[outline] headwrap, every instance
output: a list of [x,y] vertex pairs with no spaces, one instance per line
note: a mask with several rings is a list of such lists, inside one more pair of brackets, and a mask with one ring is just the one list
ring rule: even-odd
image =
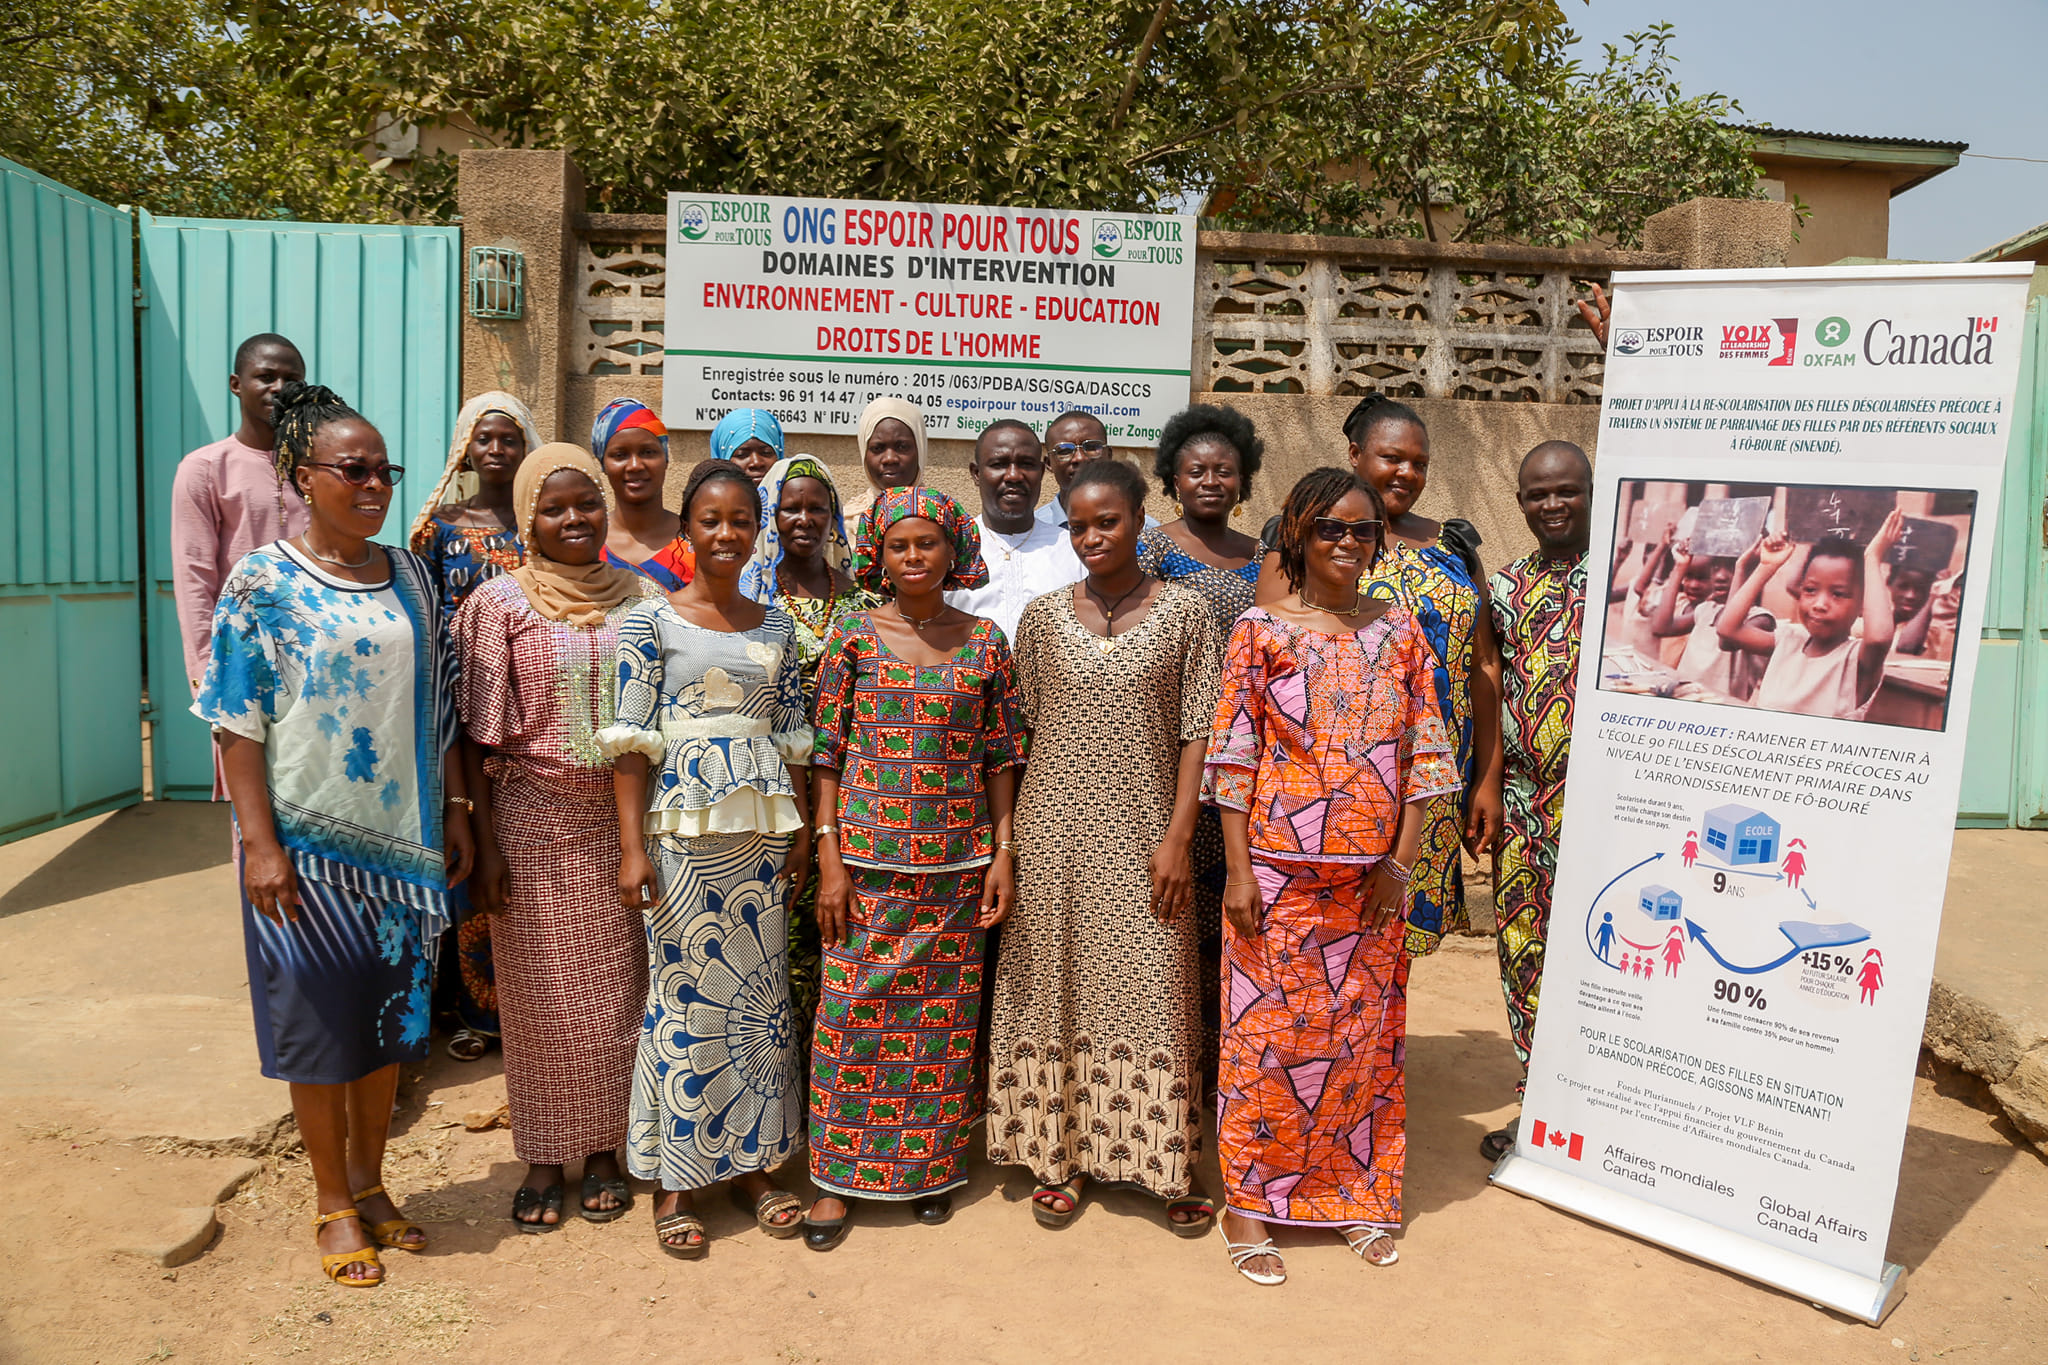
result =
[[459,410],[444,471],[412,524],[408,543],[415,552],[425,553],[431,544],[431,524],[435,511],[446,502],[462,500],[473,495],[477,485],[472,471],[467,470],[468,450],[476,426],[488,415],[498,414],[512,419],[520,428],[526,441],[526,452],[529,456],[542,444],[530,410],[519,398],[502,391],[487,391],[472,398]]
[[910,486],[883,491],[861,520],[855,550],[855,578],[859,585],[887,597],[895,593],[883,570],[881,545],[889,527],[907,518],[924,518],[937,524],[952,546],[953,565],[941,585],[944,592],[987,586],[991,577],[981,554],[979,527],[950,496],[935,488]]
[[772,447],[778,460],[784,457],[784,436],[779,422],[770,411],[759,408],[744,408],[731,411],[713,427],[708,441],[712,458],[730,461],[738,447],[751,439],[759,439]]
[[514,508],[526,562],[511,573],[535,611],[546,619],[586,631],[602,626],[609,610],[650,590],[649,582],[636,573],[608,565],[602,558],[586,565],[570,565],[547,559],[532,529],[541,489],[548,477],[561,470],[573,470],[589,477],[602,494],[605,485],[601,469],[589,453],[569,443],[551,443],[529,454],[519,468],[514,485]]
[[659,439],[664,455],[668,453],[668,430],[653,411],[637,400],[621,397],[611,401],[596,415],[591,432],[591,455],[601,463],[605,451],[611,440],[622,430],[636,428],[648,430]]
[[908,427],[915,442],[920,478],[927,462],[927,438],[923,413],[917,406],[905,400],[891,397],[881,397],[870,402],[861,414],[858,436],[858,453],[864,461],[869,440],[877,427],[883,420],[894,418]]
[[776,571],[786,552],[781,542],[777,514],[785,484],[795,478],[810,478],[819,481],[827,491],[830,508],[823,555],[829,569],[852,576],[852,553],[842,516],[841,503],[835,484],[823,464],[811,455],[802,454],[778,460],[765,475],[759,489],[761,504],[761,525],[753,556],[742,575],[740,591],[751,599],[764,604],[772,603],[776,585]]

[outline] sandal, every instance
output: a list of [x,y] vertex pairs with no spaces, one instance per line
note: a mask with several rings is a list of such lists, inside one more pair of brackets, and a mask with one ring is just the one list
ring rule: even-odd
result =
[[[1371,1265],[1382,1268],[1389,1267],[1397,1263],[1399,1259],[1398,1249],[1394,1247],[1392,1234],[1384,1229],[1362,1224],[1339,1228],[1340,1234],[1354,1253]],[[1387,1254],[1382,1258],[1373,1254],[1373,1249],[1382,1243],[1386,1244]]]
[[[1232,1265],[1245,1279],[1262,1286],[1276,1286],[1285,1283],[1284,1260],[1270,1236],[1257,1243],[1236,1243],[1231,1241],[1222,1220],[1218,1219],[1215,1225],[1219,1235],[1225,1242]],[[1256,1271],[1248,1268],[1248,1261],[1266,1254],[1283,1263],[1279,1273]]]
[[[700,1259],[708,1253],[708,1235],[705,1223],[692,1211],[681,1211],[655,1218],[654,1227],[658,1243],[664,1252],[679,1259]],[[694,1233],[697,1240],[692,1244],[687,1238]]]
[[[373,1224],[365,1222],[365,1231],[379,1246],[415,1253],[425,1251],[427,1244],[425,1230],[413,1222],[401,1217]],[[364,1200],[380,1194],[389,1194],[381,1183],[352,1195],[352,1201],[358,1205]],[[408,1237],[415,1237],[418,1241],[407,1241]]]
[[[1171,1201],[1166,1206],[1169,1227],[1176,1235],[1187,1238],[1198,1238],[1206,1235],[1207,1224],[1216,1217],[1216,1204],[1206,1196],[1192,1195]],[[1194,1216],[1177,1219],[1175,1213]]]
[[1514,1120],[1500,1129],[1488,1133],[1481,1139],[1480,1148],[1482,1155],[1487,1161],[1496,1163],[1513,1151],[1517,1140],[1518,1120]]
[[[321,1256],[321,1267],[325,1275],[334,1282],[348,1288],[368,1288],[380,1286],[383,1281],[382,1267],[376,1246],[371,1246],[355,1250]],[[360,1213],[353,1207],[314,1217],[311,1221],[316,1231],[330,1222],[352,1218],[360,1220]],[[379,1274],[372,1278],[359,1278],[344,1274],[348,1267],[356,1264],[364,1264],[377,1268]]]
[[478,1061],[488,1052],[491,1040],[485,1035],[464,1026],[451,1035],[446,1045],[447,1054],[456,1061],[469,1063]]
[[[1080,1193],[1086,1177],[1078,1172],[1065,1182],[1057,1185],[1041,1184],[1035,1189],[1032,1197],[1034,1217],[1041,1226],[1051,1229],[1065,1228],[1078,1213],[1080,1208]],[[1065,1210],[1057,1209],[1050,1201],[1054,1199],[1064,1199],[1068,1206]]]
[[912,1201],[911,1208],[916,1220],[927,1226],[938,1226],[948,1221],[952,1215],[952,1203],[949,1195],[937,1195]]
[[[537,1235],[552,1232],[560,1226],[560,1214],[563,1202],[563,1186],[559,1181],[539,1191],[522,1184],[515,1192],[511,1214],[511,1218],[522,1233]],[[551,1210],[557,1215],[557,1221],[552,1223],[544,1221],[544,1215]],[[528,1219],[525,1215],[535,1212],[541,1213],[542,1219]]]
[[[623,1216],[633,1207],[634,1199],[627,1181],[622,1177],[606,1179],[585,1173],[581,1180],[579,1212],[584,1219],[593,1223],[607,1223]],[[602,1194],[609,1194],[618,1202],[609,1209],[592,1208],[590,1202]]]
[[821,1219],[814,1216],[807,1210],[801,1222],[806,1247],[816,1251],[829,1251],[843,1241],[849,1227],[853,1205],[852,1201],[839,1196],[833,1197],[839,1197],[846,1212],[836,1219]]
[[[779,1188],[767,1190],[750,1204],[743,1190],[735,1184],[729,1190],[733,1205],[754,1218],[760,1230],[772,1238],[783,1239],[794,1237],[804,1229],[803,1202],[799,1196]],[[775,1215],[789,1213],[799,1215],[782,1222],[774,1221]]]

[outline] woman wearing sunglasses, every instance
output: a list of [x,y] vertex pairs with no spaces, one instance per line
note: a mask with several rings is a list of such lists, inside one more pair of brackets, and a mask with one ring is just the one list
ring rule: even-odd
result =
[[1427,801],[1460,788],[1453,745],[1435,702],[1433,657],[1411,610],[1368,594],[1360,586],[1383,554],[1387,512],[1376,489],[1347,469],[1320,469],[1291,491],[1277,531],[1286,595],[1242,614],[1231,633],[1206,767],[1226,842],[1225,1020],[1219,1053],[1218,1147],[1227,1205],[1220,1227],[1234,1267],[1258,1285],[1284,1282],[1283,1258],[1260,1223],[1330,1227],[1374,1267],[1394,1264],[1405,1150],[1405,1003],[1410,958],[1403,945],[1411,872],[1421,846]]
[[212,726],[236,820],[243,921],[262,1074],[287,1082],[316,1183],[316,1235],[325,1274],[345,1287],[372,1287],[383,1281],[377,1246],[417,1253],[427,1245],[422,1229],[403,1218],[382,1185],[382,1157],[401,1063],[425,1057],[435,942],[448,921],[448,887],[466,877],[473,859],[468,803],[457,747],[456,666],[436,588],[418,555],[376,545],[401,470],[389,464],[382,435],[327,388],[291,382],[275,403],[278,473],[311,510],[307,531],[249,552],[231,570],[215,611],[209,667],[192,710]]
[[[1460,844],[1475,857],[1484,857],[1497,843],[1504,815],[1500,651],[1488,610],[1487,579],[1478,555],[1480,536],[1471,523],[1454,517],[1438,522],[1414,510],[1427,486],[1431,444],[1424,422],[1411,407],[1374,393],[1355,404],[1344,425],[1352,471],[1372,486],[1385,507],[1387,524],[1383,554],[1359,585],[1367,594],[1403,604],[1417,620],[1433,657],[1432,688],[1443,723],[1455,743],[1463,790],[1437,797],[1428,811],[1413,881],[1408,934],[1409,952],[1419,955],[1434,951],[1443,934],[1467,924]],[[1275,555],[1269,552],[1257,595],[1262,603],[1287,592]]]

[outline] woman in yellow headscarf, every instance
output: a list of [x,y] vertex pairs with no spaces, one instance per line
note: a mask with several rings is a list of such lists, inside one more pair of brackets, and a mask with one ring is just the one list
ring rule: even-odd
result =
[[512,509],[526,562],[473,590],[454,619],[453,634],[462,657],[460,703],[476,762],[470,774],[480,859],[472,884],[474,901],[489,917],[514,1151],[530,1166],[510,1214],[522,1232],[549,1232],[562,1218],[564,1164],[582,1162],[579,1213],[593,1223],[618,1219],[633,1202],[616,1153],[626,1139],[633,1067],[647,982],[645,941],[639,915],[621,908],[615,887],[619,854],[611,769],[593,738],[612,721],[618,627],[632,603],[655,587],[637,574],[604,563],[608,511],[597,461],[574,445],[552,443],[527,456],[514,481]]

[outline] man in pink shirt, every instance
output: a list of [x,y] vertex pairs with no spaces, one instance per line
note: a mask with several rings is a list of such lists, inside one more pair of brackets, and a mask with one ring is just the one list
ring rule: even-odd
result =
[[281,334],[261,333],[244,340],[237,349],[228,385],[241,408],[241,425],[233,435],[190,452],[180,463],[173,484],[170,535],[173,590],[188,682],[194,693],[206,671],[215,605],[229,571],[242,556],[258,546],[304,532],[310,515],[301,499],[278,478],[273,463],[272,397],[285,382],[305,380],[304,360],[296,346]]

